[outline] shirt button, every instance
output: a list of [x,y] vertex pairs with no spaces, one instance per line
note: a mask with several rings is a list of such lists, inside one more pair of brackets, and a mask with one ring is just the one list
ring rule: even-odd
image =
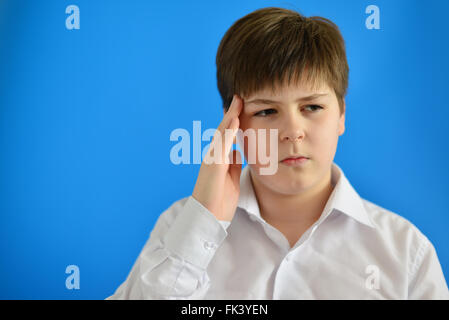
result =
[[204,241],[204,248],[207,250],[213,249],[215,246],[215,244],[211,242],[206,241],[205,243]]

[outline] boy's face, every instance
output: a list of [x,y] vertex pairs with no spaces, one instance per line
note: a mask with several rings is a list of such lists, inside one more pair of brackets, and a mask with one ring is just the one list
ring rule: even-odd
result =
[[[277,154],[278,168],[274,175],[260,175],[259,167],[267,168],[270,164],[261,164],[258,155],[254,164],[249,163],[253,177],[268,188],[277,193],[292,195],[300,193],[322,182],[329,174],[336,150],[339,136],[343,134],[345,129],[345,114],[340,114],[339,104],[334,90],[324,84],[319,90],[311,91],[306,85],[296,86],[282,86],[274,96],[270,90],[264,90],[247,97],[242,97],[244,103],[240,118],[240,128],[244,132],[248,129],[266,129],[266,145],[264,149],[265,155],[270,156],[270,140],[269,135],[270,129],[278,129],[278,143]],[[288,166],[280,161],[293,155],[301,155],[309,159],[300,166]],[[244,149],[245,158],[248,163],[248,147],[249,139],[245,138]],[[295,101],[298,99],[311,96],[316,94],[323,95],[308,101]],[[252,102],[257,99],[277,101],[271,105],[260,101]],[[256,151],[260,146],[256,145]]]

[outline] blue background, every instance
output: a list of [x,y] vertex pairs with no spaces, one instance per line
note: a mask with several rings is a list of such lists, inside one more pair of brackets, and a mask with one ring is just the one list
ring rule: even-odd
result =
[[[329,18],[339,26],[346,41],[350,71],[345,134],[341,137],[335,159],[361,196],[410,220],[431,240],[436,249],[446,277],[449,277],[448,215],[449,147],[448,105],[449,43],[447,33],[448,1],[360,1],[133,1],[2,1],[0,7],[0,299],[103,299],[112,294],[125,279],[149,235],[159,215],[174,202],[192,193],[200,164],[175,166],[170,160],[170,133],[177,128],[185,128],[191,132],[193,120],[202,120],[202,130],[217,127],[222,117],[221,101],[216,85],[215,55],[221,38],[234,21],[258,8],[276,6],[298,10],[308,16],[317,15]],[[80,7],[80,30],[67,30],[65,8],[72,3]],[[80,267],[80,290],[67,290],[65,268],[72,263]],[[380,30],[367,30],[365,8],[372,3],[380,8]]]

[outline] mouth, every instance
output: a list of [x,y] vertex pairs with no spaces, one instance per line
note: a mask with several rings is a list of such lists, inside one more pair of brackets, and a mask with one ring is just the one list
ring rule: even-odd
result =
[[305,163],[310,159],[308,157],[302,156],[298,155],[300,156],[290,156],[280,161],[282,163],[289,166],[294,166],[301,165]]

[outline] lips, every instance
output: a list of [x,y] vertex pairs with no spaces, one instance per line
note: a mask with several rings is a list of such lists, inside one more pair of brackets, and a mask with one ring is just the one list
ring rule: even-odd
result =
[[280,161],[293,160],[298,160],[302,158],[308,159],[308,158],[304,156],[299,155],[297,156],[290,156],[286,158],[285,158],[282,160]]
[[307,157],[301,156],[297,156],[299,157],[288,157],[281,161],[282,164],[287,166],[290,167],[301,167],[307,163],[309,159]]

